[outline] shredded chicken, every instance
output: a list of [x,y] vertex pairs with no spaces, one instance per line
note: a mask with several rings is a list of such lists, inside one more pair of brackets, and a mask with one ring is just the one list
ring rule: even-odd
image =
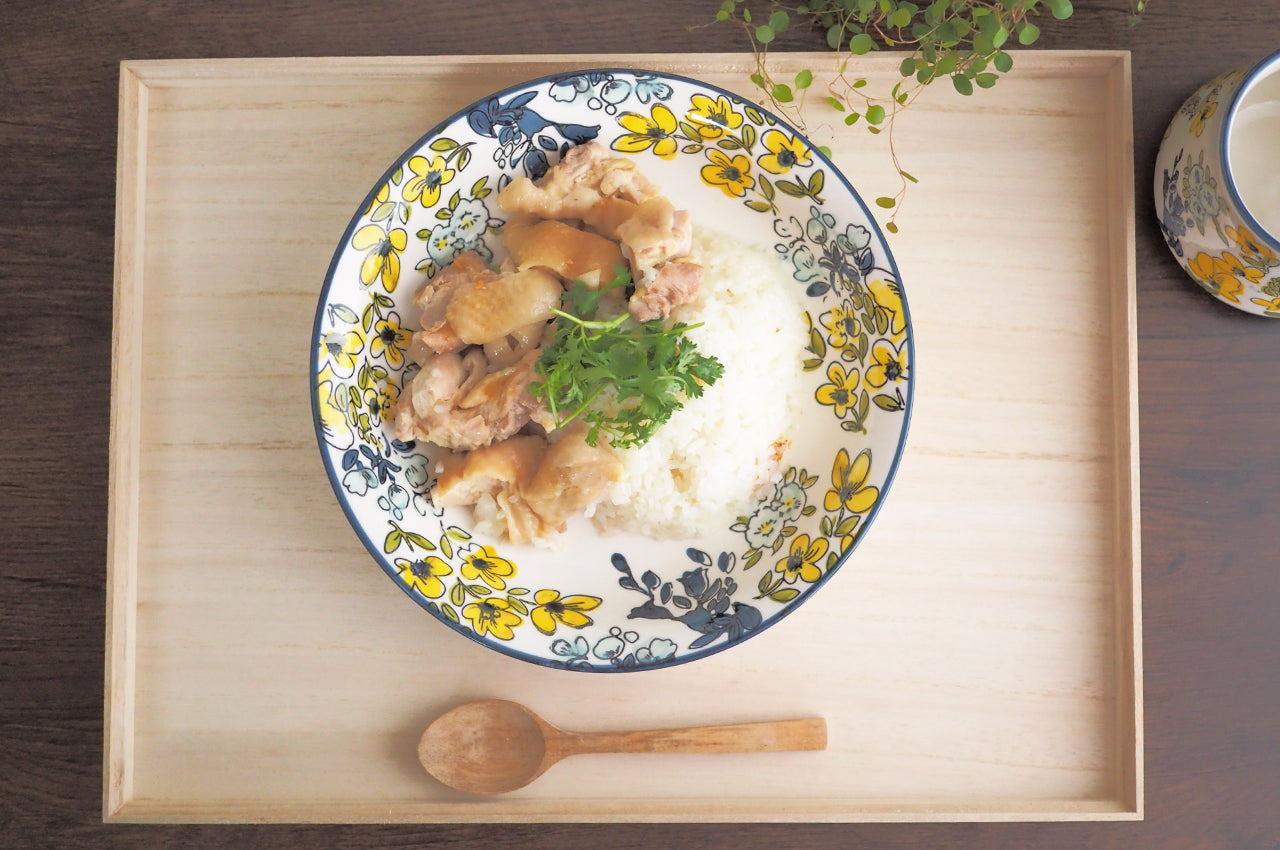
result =
[[577,229],[558,221],[546,220],[538,222],[514,221],[508,223],[503,231],[504,243],[519,269],[547,269],[565,281],[580,280],[592,289],[614,278],[615,267],[625,265],[624,254],[617,243],[602,236]]
[[638,286],[628,302],[628,310],[636,320],[641,322],[668,317],[675,306],[691,301],[697,295],[704,273],[703,267],[697,263],[684,259],[663,264],[651,280]]
[[450,455],[443,460],[433,497],[436,506],[474,505],[490,519],[505,521],[508,536],[514,543],[523,543],[544,537],[550,532],[563,530],[568,518],[601,498],[609,484],[617,480],[621,473],[621,463],[606,446],[589,447],[584,438],[585,428],[575,428],[555,443],[533,436],[518,437],[464,454]]
[[411,346],[419,350],[424,348],[437,353],[448,353],[458,351],[464,347],[447,318],[448,307],[458,288],[469,283],[477,275],[486,273],[488,269],[482,257],[473,250],[460,255],[449,265],[428,281],[414,298],[414,302],[422,311],[419,331],[415,333],[411,341]]
[[606,148],[596,141],[570,148],[560,163],[549,169],[541,183],[535,185],[527,176],[516,177],[498,194],[499,205],[508,212],[529,214],[548,219],[609,219],[609,206],[598,207],[603,198],[611,198],[637,204],[658,195],[658,189],[640,173],[633,161],[611,156]]
[[647,272],[669,260],[688,255],[691,246],[692,226],[688,211],[677,211],[666,198],[659,196],[646,201],[638,207],[636,213],[617,228],[623,252],[631,262],[638,280],[647,277]]
[[406,388],[396,406],[394,417],[396,438],[404,441],[423,440],[454,451],[476,449],[511,437],[532,420],[547,421],[545,405],[533,396],[529,388],[540,349],[532,350],[512,366],[488,374],[484,352],[472,348],[464,358],[455,353],[441,354],[427,362]]
[[673,308],[696,297],[704,269],[689,257],[693,229],[688,211],[677,210],[629,159],[617,157],[595,142],[575,147],[537,183],[518,176],[498,194],[498,204],[511,215],[502,234],[509,255],[495,273],[475,251],[462,254],[425,284],[413,301],[422,311],[421,329],[410,340],[409,355],[422,368],[403,389],[392,417],[397,439],[426,441],[442,449],[433,498],[438,507],[474,506],[476,521],[504,529],[514,544],[542,540],[564,529],[569,518],[596,503],[622,474],[622,464],[606,439],[597,446],[588,446],[581,421],[558,431],[548,409],[530,390],[547,332],[566,285],[578,280],[594,289],[614,279],[616,266],[629,267],[635,287],[628,303],[626,288],[611,289],[599,299],[596,316],[615,316],[627,311],[640,322],[669,317]]
[[563,289],[555,276],[540,268],[531,268],[509,273],[484,272],[473,276],[467,283],[456,286],[445,313],[446,323],[464,344],[486,344],[500,339],[522,328],[553,318],[552,309],[558,307]]

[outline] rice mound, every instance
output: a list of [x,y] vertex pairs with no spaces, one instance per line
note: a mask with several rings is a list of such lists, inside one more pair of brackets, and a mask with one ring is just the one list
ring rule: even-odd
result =
[[597,505],[592,520],[604,532],[630,531],[656,538],[693,537],[725,529],[746,513],[778,474],[801,399],[802,356],[806,340],[803,314],[788,267],[771,251],[751,246],[725,235],[697,228],[694,233],[692,257],[704,266],[705,276],[696,300],[672,310],[673,319],[703,325],[688,332],[702,354],[715,356],[724,366],[724,375],[699,398],[689,400],[644,446],[620,452],[625,472]]

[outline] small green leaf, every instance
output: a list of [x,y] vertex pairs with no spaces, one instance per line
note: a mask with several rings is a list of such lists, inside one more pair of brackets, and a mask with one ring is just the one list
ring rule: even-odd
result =
[[787,30],[789,26],[789,14],[784,11],[778,10],[771,13],[767,24],[777,33],[783,32]]
[[968,79],[960,75],[953,75],[951,78],[954,88],[961,94],[967,96],[973,94],[973,85]]
[[769,44],[775,39],[775,32],[773,28],[767,25],[760,25],[755,28],[754,37],[760,44]]
[[449,526],[446,530],[446,534],[452,539],[462,541],[470,540],[472,535],[463,529],[456,526]]
[[875,48],[875,44],[872,38],[865,33],[858,33],[851,38],[849,44],[849,51],[856,55],[863,55],[869,52]]
[[913,183],[919,183],[918,179],[903,170],[899,170],[899,174],[905,179]]
[[826,40],[829,47],[833,50],[838,50],[844,33],[843,27],[838,24],[833,24],[827,27],[826,34]]
[[878,407],[886,411],[893,412],[902,409],[896,398],[886,395],[881,394],[874,396],[873,401]]
[[434,140],[430,143],[429,148],[434,151],[439,152],[446,152],[452,150],[458,146],[457,142],[447,138],[442,137]]
[[978,86],[985,89],[994,86],[998,80],[998,75],[989,72],[977,74],[974,79]]
[[403,533],[397,529],[394,529],[386,535],[383,547],[385,553],[390,554],[397,550],[403,542]]
[[993,47],[999,50],[1006,43],[1009,33],[1008,29],[1002,25],[991,35]]
[[529,612],[529,609],[523,601],[508,595],[508,602],[511,608],[521,614],[527,616]]
[[[1070,0],[1046,0],[1046,4],[1049,8],[1054,18],[1060,20],[1064,20],[1070,17],[1073,13],[1073,7]],[[1142,7],[1142,3],[1138,3],[1140,11]]]
[[759,591],[762,595],[768,592],[768,590],[772,574],[766,573],[762,575],[757,587]]
[[718,10],[715,15],[715,19],[718,21],[723,21],[727,20],[729,16],[728,13],[722,10]]
[[826,157],[830,159],[832,155],[832,150],[827,146],[823,145],[818,147],[818,151]]
[[794,96],[790,87],[784,84],[775,84],[771,93],[774,99],[781,103],[788,103],[794,101]]
[[358,315],[350,308],[340,303],[334,303],[330,308],[333,314],[339,319],[345,323],[350,324],[355,324],[359,319]]
[[1030,22],[1024,22],[1018,29],[1018,42],[1024,46],[1028,46],[1032,44],[1039,38],[1040,32],[1039,28],[1034,24]]
[[813,75],[810,70],[806,69],[799,72],[795,78],[795,88],[799,90],[807,89],[813,83]]
[[743,202],[747,207],[757,212],[766,213],[772,211],[772,205],[766,201],[749,200]]
[[899,69],[902,76],[909,76],[917,71],[918,60],[914,57],[909,56],[902,61]]
[[880,207],[886,209],[891,209],[897,204],[894,198],[884,196],[876,198],[875,203]]
[[855,89],[859,89],[864,87],[867,85],[867,81],[864,77],[854,81],[852,87]]
[[466,600],[466,596],[465,585],[460,582],[451,587],[449,594],[449,598],[453,605],[460,607],[464,605]]
[[460,623],[460,619],[454,608],[448,604],[443,604],[439,607],[446,619],[455,624]]
[[420,534],[412,532],[403,532],[405,539],[411,544],[411,548],[415,545],[427,551],[434,551],[437,547],[427,538]]
[[890,14],[888,19],[890,26],[900,29],[907,26],[910,23],[912,15],[909,9],[900,7]]
[[749,8],[744,7],[742,11],[742,17],[745,22],[750,23],[751,21],[751,13]]
[[839,112],[846,112],[846,105],[840,100],[833,96],[827,96],[826,101],[833,109]]
[[858,121],[861,116],[858,112],[853,112],[845,116],[844,121],[845,125],[851,125]]
[[1011,55],[1003,52],[998,52],[993,59],[993,63],[997,70],[1002,73],[1006,73],[1010,71],[1013,66],[1013,59]]
[[391,183],[395,185],[399,184],[402,178],[403,174],[403,167],[398,167],[391,176]]
[[800,595],[800,591],[795,588],[781,588],[768,595],[768,598],[779,603],[786,603]]
[[453,557],[454,551],[452,543],[449,538],[449,536],[446,532],[440,539],[440,550],[442,554],[446,559],[450,559]]
[[884,120],[885,114],[884,108],[878,104],[871,104],[866,111],[866,119],[869,123],[878,125]]

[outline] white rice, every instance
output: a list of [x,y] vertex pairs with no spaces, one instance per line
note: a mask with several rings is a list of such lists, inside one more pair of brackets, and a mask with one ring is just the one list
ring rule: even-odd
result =
[[699,398],[688,401],[644,446],[622,452],[624,475],[595,508],[594,521],[603,531],[630,531],[657,538],[692,537],[727,528],[745,513],[779,471],[782,454],[790,443],[794,412],[799,408],[803,350],[807,341],[797,287],[783,262],[770,250],[750,246],[724,235],[696,229],[691,256],[705,267],[705,277],[697,299],[672,311],[674,319],[703,325],[688,332],[702,354],[715,356],[724,366],[724,375]]

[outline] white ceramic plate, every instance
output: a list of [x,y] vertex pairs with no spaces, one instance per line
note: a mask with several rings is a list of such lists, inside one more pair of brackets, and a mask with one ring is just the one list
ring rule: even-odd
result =
[[[911,323],[896,267],[876,223],[853,188],[824,155],[784,122],[748,101],[696,80],[635,70],[594,69],[521,83],[478,102],[430,131],[394,162],[360,205],[338,246],[322,290],[315,319],[311,376],[313,410],[320,451],[334,491],[354,529],[381,567],[412,599],[451,628],[500,652],[538,664],[575,670],[608,672],[646,669],[688,662],[735,645],[783,617],[826,583],[849,558],[885,499],[904,445],[912,400],[914,362]],[[599,535],[585,520],[571,524],[560,552],[475,538],[469,527],[470,509],[436,510],[429,501],[433,478],[427,448],[395,441],[387,418],[403,379],[409,335],[418,325],[412,298],[424,281],[464,249],[491,255],[502,220],[495,193],[515,174],[540,175],[572,145],[593,139],[628,157],[681,208],[748,243],[772,247],[789,269],[811,333],[802,360],[805,402],[781,478],[747,516],[706,538],[662,541],[631,535]]]

